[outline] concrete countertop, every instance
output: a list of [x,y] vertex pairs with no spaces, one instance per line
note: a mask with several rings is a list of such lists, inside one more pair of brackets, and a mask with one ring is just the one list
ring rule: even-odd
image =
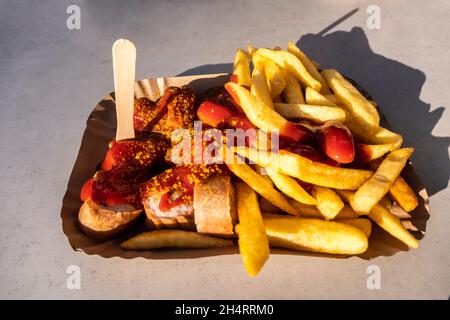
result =
[[[160,1],[50,1],[0,1],[0,192],[3,209],[0,218],[0,298],[104,298],[245,299],[362,298],[366,299],[427,298],[448,299],[450,292],[449,213],[450,193],[448,186],[450,167],[449,152],[450,134],[450,65],[448,59],[450,52],[450,5],[448,1],[419,2],[415,1],[375,2],[371,1]],[[72,250],[61,228],[60,209],[67,182],[78,151],[86,120],[94,105],[106,94],[113,90],[111,44],[119,37],[129,38],[138,46],[137,78],[168,75],[228,72],[235,50],[250,43],[256,46],[285,46],[288,40],[296,42],[311,56],[327,67],[335,67],[364,86],[380,104],[394,129],[405,136],[405,144],[416,147],[413,161],[431,196],[431,216],[427,226],[427,232],[418,249],[368,261],[357,258],[338,259],[273,254],[258,278],[247,278],[239,255],[221,256],[184,260],[107,259]],[[68,5],[78,5],[81,11],[81,30],[69,30],[66,25]],[[377,265],[381,273],[381,288],[372,290],[367,288],[368,268]],[[81,273],[81,289],[68,289],[67,282],[71,265],[79,266]],[[378,4],[381,13],[380,29],[372,29],[367,7]]]

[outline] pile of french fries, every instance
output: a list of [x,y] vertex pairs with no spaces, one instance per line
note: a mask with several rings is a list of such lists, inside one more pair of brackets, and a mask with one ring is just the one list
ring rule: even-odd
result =
[[[248,53],[241,49],[236,52],[232,80],[224,85],[244,111],[252,123],[262,131],[279,130],[290,119],[305,120],[319,125],[333,120],[346,125],[355,137],[364,143],[370,157],[370,170],[336,167],[313,161],[294,153],[283,150],[276,153],[263,148],[234,147],[232,151],[256,163],[258,170],[247,164],[228,164],[229,169],[247,185],[240,185],[237,190],[239,224],[237,230],[240,251],[247,272],[254,276],[263,266],[268,257],[269,247],[278,247],[333,254],[360,254],[367,250],[373,221],[390,234],[412,248],[418,248],[418,242],[389,209],[393,200],[408,213],[418,206],[417,196],[400,175],[414,148],[402,148],[402,136],[381,127],[375,102],[367,99],[337,71],[332,69],[319,71],[317,62],[313,61],[293,43],[289,41],[287,50],[248,47]],[[304,190],[298,180],[312,184],[313,188],[311,194]],[[260,236],[264,228],[268,241]],[[262,167],[270,180],[260,174]],[[256,202],[256,194],[261,195],[261,202]],[[253,61],[253,71],[249,66]]]
[[[248,52],[238,48],[235,58],[231,80],[225,87],[253,124],[260,130],[267,133],[282,129],[290,120],[305,121],[319,126],[330,121],[344,124],[359,141],[363,142],[369,156],[369,169],[337,167],[310,160],[300,155],[284,150],[273,152],[266,148],[235,146],[225,150],[233,153],[235,157],[245,157],[255,165],[235,161],[226,165],[241,181],[235,184],[239,223],[235,227],[240,252],[246,270],[250,276],[257,275],[269,257],[270,247],[277,247],[331,254],[358,255],[367,250],[373,222],[390,234],[412,248],[418,248],[418,242],[403,225],[400,219],[389,211],[393,200],[408,213],[418,206],[417,195],[400,175],[414,148],[401,148],[403,140],[402,136],[380,126],[380,119],[375,102],[367,99],[347,80],[338,71],[331,69],[319,71],[319,64],[311,59],[293,43],[289,41],[287,50],[248,47]],[[180,230],[165,230],[131,239],[121,245],[128,249],[150,249],[164,247],[184,247],[201,248],[220,247],[232,245],[232,241]],[[312,185],[311,191],[306,191],[299,181]]]

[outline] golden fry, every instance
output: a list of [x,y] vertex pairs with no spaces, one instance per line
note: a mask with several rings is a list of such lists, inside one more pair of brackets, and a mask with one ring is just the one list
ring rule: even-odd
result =
[[412,189],[403,178],[399,176],[392,185],[389,190],[389,195],[399,204],[401,208],[407,212],[413,211],[418,205],[418,199],[415,193]]
[[316,252],[338,254],[360,254],[366,251],[368,247],[368,240],[364,233],[357,228],[349,225],[332,221],[327,221],[316,219],[312,219],[275,215],[265,215],[263,216],[266,232],[269,240],[270,246],[277,247]]
[[306,103],[310,105],[320,105],[324,106],[337,107],[337,104],[333,102],[323,95],[317,91],[309,87],[308,86],[305,90],[305,95]]
[[338,72],[332,69],[322,71],[322,74],[336,95],[345,107],[362,128],[367,131],[368,134],[374,134],[378,131],[380,118],[376,109],[359,91]]
[[237,183],[235,186],[236,190],[237,208],[239,223],[235,227],[238,238],[239,249],[245,269],[250,276],[256,276],[262,268],[269,257],[269,246],[267,237],[265,233],[265,228],[259,207],[256,193],[245,183]]
[[286,212],[293,215],[298,215],[296,211],[289,203],[285,197],[279,192],[273,188],[271,184],[253,170],[246,164],[238,164],[235,161],[234,164],[227,164],[228,168],[237,176],[245,182],[259,194],[268,200],[274,205]]
[[371,145],[365,144],[358,144],[358,149],[360,150],[358,151],[362,153],[364,159],[363,160],[368,162],[382,157],[386,154],[398,148],[398,144],[396,143],[392,143],[390,144]]
[[339,196],[331,189],[325,187],[315,186],[314,185],[313,194],[317,201],[317,207],[326,220],[330,220],[334,219],[343,208],[344,204]]
[[239,48],[236,53],[234,62],[233,67],[232,80],[239,84],[243,86],[250,87],[251,82],[250,71],[250,61],[247,52]]
[[129,250],[148,250],[164,248],[215,248],[231,246],[233,245],[232,240],[223,239],[201,234],[196,232],[179,230],[175,230],[158,230],[141,233],[127,240],[121,244],[122,248]]
[[392,132],[387,129],[381,127],[373,134],[371,134],[364,129],[353,117],[350,113],[347,113],[347,117],[346,126],[350,129],[354,136],[358,137],[365,142],[376,145],[390,144],[394,144],[396,149],[400,147],[403,141],[402,136],[396,133]]
[[394,215],[380,204],[376,204],[368,214],[368,217],[371,219],[387,232],[404,243],[413,248],[418,248],[418,241],[408,231],[402,224],[400,219]]
[[301,88],[301,87],[298,81],[293,75],[288,72],[285,71],[283,74],[284,77],[286,82],[286,86],[285,89],[282,94],[283,97],[285,102],[288,103],[300,104],[304,104],[305,102]]
[[302,63],[305,67],[308,72],[318,81],[320,82],[321,86],[320,92],[324,94],[331,94],[330,89],[326,81],[317,69],[315,65],[302,50],[301,50],[292,42],[288,42],[288,52],[289,52],[296,56]]
[[267,173],[277,188],[282,192],[291,198],[297,200],[298,202],[310,205],[316,205],[317,201],[308,193],[303,189],[299,183],[292,178],[288,176],[278,172],[270,167],[266,167]]
[[[408,231],[403,225],[398,217],[394,215],[387,209],[380,204],[376,204],[372,209],[367,215],[368,217],[376,223],[383,229],[396,238],[400,240],[411,247],[416,248],[418,247],[418,242]],[[353,197],[355,193],[351,191],[345,190],[335,190],[346,202],[350,201]]]
[[299,179],[302,181],[321,186],[339,189],[346,189],[353,190],[357,189],[371,176],[372,172],[367,170],[353,169],[333,167],[322,163],[312,161],[297,154],[282,150],[277,153],[261,151],[255,149],[243,147],[234,147],[235,152],[247,158],[261,166],[265,167],[269,166],[285,174]]
[[267,59],[264,62],[264,66],[265,74],[270,92],[272,98],[278,97],[282,93],[286,86],[286,82],[283,76],[282,70],[281,70],[280,66],[271,60]]
[[320,90],[321,86],[320,82],[315,79],[307,70],[300,60],[294,55],[286,51],[282,50],[277,51],[261,48],[256,51],[263,56],[277,63],[281,67],[294,75],[299,81],[305,85],[305,87],[309,86],[317,90]]
[[398,178],[407,161],[414,150],[413,148],[403,148],[391,152],[383,161],[371,178],[364,183],[356,192],[350,200],[350,204],[355,211],[361,213],[369,213],[371,210],[389,190],[394,181]]
[[328,121],[333,121],[346,122],[346,115],[345,111],[341,108],[337,107],[303,104],[295,104],[279,103],[275,103],[275,110],[284,117],[288,119],[299,118],[307,119],[316,123],[324,123]]
[[274,110],[252,94],[248,90],[235,83],[229,82],[225,84],[225,88],[239,105],[240,105],[250,121],[257,127],[265,132],[273,130],[280,132],[287,125],[288,121],[285,119]]
[[251,93],[256,97],[260,99],[263,103],[272,108],[273,108],[273,103],[269,88],[267,84],[267,80],[265,74],[262,72],[257,68],[255,68],[252,73],[251,86],[250,85],[251,91]]

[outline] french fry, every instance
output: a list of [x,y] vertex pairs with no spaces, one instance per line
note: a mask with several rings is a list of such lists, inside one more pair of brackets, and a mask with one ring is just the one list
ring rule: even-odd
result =
[[353,169],[334,167],[321,163],[312,161],[297,154],[282,150],[277,153],[261,151],[255,149],[243,147],[234,147],[233,150],[237,153],[247,158],[261,166],[266,167],[270,166],[280,172],[303,181],[321,186],[339,189],[345,189],[354,190],[359,188],[371,175],[372,171],[357,169]]
[[368,217],[371,219],[387,232],[396,238],[408,245],[409,247],[416,248],[418,247],[418,242],[408,231],[403,225],[398,217],[394,215],[380,204],[376,204],[368,214]]
[[265,66],[265,62],[267,59],[261,55],[259,54],[258,54],[256,49],[254,49],[251,54],[252,61],[255,69],[257,69],[261,72],[265,74],[265,69],[264,71]]
[[294,55],[286,51],[282,50],[277,51],[261,48],[256,51],[263,56],[277,63],[281,67],[294,75],[299,81],[305,85],[305,87],[309,86],[317,90],[321,90],[321,85],[307,70],[300,60]]
[[319,69],[321,65],[318,61],[311,59],[312,64],[317,68],[315,69]]
[[301,118],[306,119],[312,121],[316,123],[323,123],[329,121],[334,121],[345,122],[346,118],[346,113],[342,108],[336,107],[325,106],[304,104],[295,104],[279,103],[275,103],[275,110],[284,117],[288,119]]
[[358,219],[345,219],[338,221],[341,223],[347,224],[355,227],[362,231],[366,236],[368,238],[369,238],[371,234],[372,224],[370,220],[368,219],[360,218],[356,218]]
[[303,51],[302,51],[292,42],[288,42],[288,52],[289,52],[295,55],[302,63],[305,67],[308,72],[318,81],[320,82],[321,86],[320,92],[324,94],[331,94],[330,89],[327,83],[314,64]]
[[301,88],[301,87],[298,81],[291,73],[284,71],[283,75],[285,79],[286,83],[286,85],[285,89],[282,94],[283,97],[285,102],[288,103],[300,104],[304,104],[305,102]]
[[288,176],[278,172],[270,167],[265,167],[266,171],[269,176],[277,188],[282,192],[291,198],[297,200],[298,202],[310,205],[316,205],[317,203],[316,199],[315,199],[301,187],[299,183],[292,178]]
[[271,185],[273,186],[273,183],[271,179],[267,174],[267,173],[266,169],[260,166],[255,164],[253,167],[256,173],[259,175]]
[[373,134],[366,131],[354,118],[351,114],[347,112],[347,120],[345,124],[351,130],[352,134],[365,142],[376,145],[391,144],[395,144],[395,149],[399,148],[402,144],[403,140],[402,136],[389,130],[385,128],[381,127]]
[[[372,209],[367,215],[368,217],[376,223],[383,229],[393,236],[406,244],[411,247],[416,248],[418,247],[418,242],[408,231],[403,225],[398,217],[394,215],[387,209],[380,204],[376,204]],[[351,201],[355,193],[351,191],[345,190],[334,190],[347,202]]]
[[266,132],[273,130],[281,131],[289,122],[285,119],[274,110],[268,106],[262,101],[253,95],[247,90],[235,83],[229,82],[224,85],[228,92],[241,107],[251,122],[257,127]]
[[[389,190],[389,196],[399,204],[401,208],[407,212],[413,211],[418,205],[418,198],[413,190],[403,178],[399,176],[392,185]],[[376,171],[382,162],[382,159],[377,159],[368,163],[372,170]],[[382,204],[387,208],[387,205]]]
[[324,187],[314,186],[313,190],[313,194],[317,201],[317,207],[326,220],[330,220],[334,219],[343,208],[344,204],[339,196],[331,189]]
[[238,183],[235,185],[236,191],[237,205],[237,209],[239,221],[235,228],[238,238],[239,249],[245,269],[250,276],[256,276],[262,268],[269,257],[269,248],[268,239],[265,233],[265,228],[259,207],[256,193],[246,183]]
[[[311,218],[323,219],[324,217],[317,208],[316,206],[303,204],[292,199],[288,201],[296,210],[300,217]],[[344,206],[342,209],[334,219],[337,221],[345,219],[354,219],[360,217],[348,204],[344,204]],[[271,208],[264,204],[264,208],[266,208],[261,211],[268,212],[279,212],[277,211],[271,210]],[[263,207],[263,203],[261,199],[261,208]]]
[[286,86],[286,82],[283,76],[282,70],[281,70],[280,66],[271,60],[267,59],[264,62],[264,69],[267,82],[270,92],[272,98],[278,97],[282,93]]
[[231,164],[227,163],[228,168],[237,176],[246,183],[260,195],[268,200],[274,205],[278,207],[284,211],[292,215],[299,215],[296,211],[283,196],[283,195],[273,188],[272,185],[259,175],[252,169],[246,164],[239,164],[235,161]]
[[257,68],[255,68],[252,73],[251,84],[250,89],[251,87],[251,93],[256,97],[260,99],[263,103],[272,108],[274,107],[272,99],[265,74],[262,72]]
[[399,204],[401,208],[407,212],[413,211],[418,205],[418,199],[415,193],[412,189],[403,178],[399,176],[392,185],[389,190],[389,195]]
[[350,204],[355,211],[361,213],[369,213],[372,209],[389,190],[391,186],[400,174],[410,156],[414,150],[413,148],[404,148],[393,151],[385,158],[372,177],[363,184],[350,199]]
[[308,86],[305,90],[305,99],[307,104],[314,105],[320,105],[324,106],[337,107],[337,104],[333,102],[326,98],[326,97],[315,90],[309,87]]
[[255,53],[256,51],[256,47],[255,49],[252,45],[248,45],[247,48],[247,50],[251,58],[253,58],[254,51]]
[[322,70],[322,74],[335,94],[357,122],[369,134],[374,134],[378,131],[380,118],[376,109],[359,91],[338,72],[332,69]]
[[234,62],[233,66],[233,70],[231,78],[233,82],[235,82],[243,86],[250,87],[251,82],[250,71],[250,64],[249,57],[246,51],[242,50],[243,49],[238,49],[236,53]]
[[323,220],[264,214],[263,218],[267,236],[271,247],[277,247],[316,252],[336,254],[360,254],[366,251],[368,247],[368,240],[364,233],[359,229],[347,224]]
[[217,248],[231,246],[234,244],[231,240],[223,239],[201,234],[196,232],[179,230],[156,230],[139,234],[127,240],[121,244],[122,248],[129,250],[148,250],[164,248]]
[[398,148],[398,144],[396,143],[376,145],[371,145],[359,143],[356,146],[357,151],[356,152],[359,161],[366,163],[371,161],[382,157],[386,154]]

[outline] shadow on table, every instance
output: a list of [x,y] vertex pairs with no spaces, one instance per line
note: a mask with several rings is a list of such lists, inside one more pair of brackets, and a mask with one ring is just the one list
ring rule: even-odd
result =
[[450,161],[448,153],[448,148],[450,144],[450,137],[437,137],[431,134],[446,108],[440,107],[431,112],[431,105],[420,99],[421,90],[426,78],[425,74],[419,70],[395,60],[383,56],[372,51],[364,31],[358,27],[354,27],[350,32],[338,31],[324,35],[306,34],[297,41],[297,45],[309,55],[324,65],[320,68],[335,68],[356,81],[369,92],[372,97],[379,103],[381,109],[388,119],[393,130],[403,135],[404,139],[404,145],[417,148],[413,156],[414,166],[421,177],[430,195],[434,194],[446,188],[449,180],[450,170]]

